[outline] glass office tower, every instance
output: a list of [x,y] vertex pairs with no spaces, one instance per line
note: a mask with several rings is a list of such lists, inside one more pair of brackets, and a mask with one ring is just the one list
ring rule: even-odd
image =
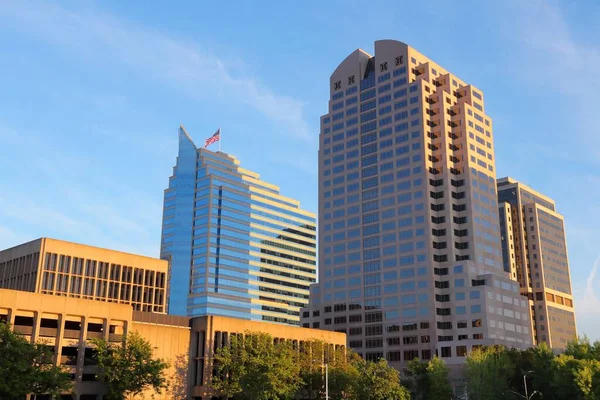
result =
[[259,174],[241,168],[238,160],[233,156],[196,147],[184,128],[179,128],[179,155],[164,196],[161,257],[170,261],[169,313],[193,316],[218,315],[299,325],[299,309],[308,303],[309,285],[316,281],[316,215],[301,209],[298,201],[280,195],[278,187],[260,180]]
[[473,346],[501,344],[518,347],[531,346],[531,336],[526,299],[520,296],[518,286],[503,269],[495,187],[496,177],[491,118],[486,114],[483,93],[407,45],[393,40],[375,41],[375,56],[357,49],[337,67],[330,78],[329,111],[321,117],[319,157],[319,283],[311,287],[311,307],[303,310],[302,325],[346,332],[350,346],[369,360],[385,357],[397,368],[416,357],[426,360],[437,354],[448,363],[462,363],[466,354]]

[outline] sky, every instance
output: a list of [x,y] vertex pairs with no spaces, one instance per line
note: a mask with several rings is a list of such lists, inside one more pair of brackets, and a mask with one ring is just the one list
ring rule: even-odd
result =
[[44,1],[0,0],[0,249],[45,236],[158,257],[163,195],[177,155],[177,129],[182,123],[199,146],[218,128],[222,129],[222,150],[238,157],[243,167],[260,173],[263,179],[280,186],[282,194],[299,199],[304,209],[317,211],[317,160],[319,116],[327,112],[330,75],[346,56],[359,47],[372,54],[374,41],[384,39],[402,40],[485,93],[486,111],[493,121],[498,176],[510,176],[557,200],[557,211],[565,216],[573,288],[579,333],[600,340],[600,111],[600,3],[594,0],[546,1],[535,0],[477,1],[309,1],[295,2],[259,1],[201,2],[195,1],[63,1],[53,4]]

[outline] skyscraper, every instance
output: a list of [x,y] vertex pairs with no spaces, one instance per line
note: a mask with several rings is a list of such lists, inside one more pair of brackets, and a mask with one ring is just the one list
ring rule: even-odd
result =
[[368,359],[386,358],[397,365],[417,357],[428,359],[437,354],[449,363],[460,363],[472,346],[497,344],[524,347],[532,344],[526,299],[520,296],[518,286],[503,269],[495,186],[496,179],[491,119],[485,114],[483,93],[408,46],[398,41],[384,40],[375,42],[375,56],[359,49],[350,54],[331,75],[329,110],[321,119],[319,158],[319,283],[311,287],[311,307],[303,310],[303,325],[346,332],[351,347]]
[[512,275],[513,279],[518,280],[521,286],[521,293],[529,299],[531,323],[535,344],[543,342],[554,348],[564,348],[568,342],[577,336],[571,287],[565,230],[563,216],[556,212],[555,201],[508,176],[497,180],[499,209],[504,265],[504,270]]
[[316,280],[316,222],[314,214],[301,209],[298,201],[280,195],[278,187],[260,180],[259,174],[241,168],[238,160],[230,155],[197,147],[183,127],[179,128],[179,155],[164,196],[161,257],[170,261],[169,313],[191,316],[218,315],[299,325],[299,309],[308,303],[309,285]]

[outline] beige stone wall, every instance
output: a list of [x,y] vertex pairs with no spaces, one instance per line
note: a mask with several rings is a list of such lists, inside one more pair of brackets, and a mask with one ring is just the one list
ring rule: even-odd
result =
[[0,289],[0,321],[8,321],[13,325],[13,329],[32,342],[42,342],[54,348],[56,364],[63,366],[77,376],[74,385],[76,400],[84,396],[98,396],[103,390],[102,385],[95,378],[99,368],[90,364],[86,353],[92,348],[89,340],[95,338],[103,338],[118,343],[126,332],[136,331],[153,345],[155,356],[167,360],[171,365],[167,372],[167,377],[172,385],[170,389],[153,397],[150,391],[135,399],[171,399],[186,398],[175,395],[186,391],[187,358],[190,330],[187,318],[133,311],[131,305],[111,303],[11,290]]
[[[161,393],[154,396],[154,399],[166,400],[181,399],[186,399],[187,387],[188,359],[190,336],[190,329],[186,326],[173,326],[144,322],[134,321],[131,329],[140,333],[140,335],[150,342],[154,349],[154,356],[163,359],[169,363],[169,367],[166,373],[167,378],[169,381],[169,388]],[[144,398],[152,398],[152,392],[144,393]]]
[[190,384],[192,397],[201,397],[207,399],[211,398],[211,392],[208,386],[211,380],[213,349],[222,345],[231,334],[243,334],[249,332],[256,332],[267,333],[277,340],[291,340],[297,342],[316,340],[322,340],[334,346],[346,346],[346,334],[342,333],[323,330],[303,328],[287,325],[217,316],[210,316],[206,317],[198,317],[191,320],[190,356],[193,360],[190,364]]

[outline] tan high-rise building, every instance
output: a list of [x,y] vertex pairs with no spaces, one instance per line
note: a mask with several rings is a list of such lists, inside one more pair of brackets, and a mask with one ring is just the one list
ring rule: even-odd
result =
[[134,310],[166,313],[166,294],[168,262],[164,260],[74,243],[48,238],[42,238],[0,251],[0,288],[118,303],[131,304]]
[[311,306],[303,311],[303,325],[347,332],[350,346],[369,360],[384,357],[398,367],[416,357],[428,359],[437,354],[449,363],[462,363],[466,354],[473,346],[499,344],[525,348],[532,344],[526,299],[520,296],[518,286],[503,269],[496,192],[495,160],[491,118],[486,114],[483,92],[402,42],[382,40],[375,42],[374,56],[360,49],[350,54],[331,74],[329,110],[321,119],[319,162],[319,283],[311,287]]
[[502,235],[502,247],[505,271],[521,284],[521,293],[529,299],[531,323],[534,344],[545,342],[553,348],[564,348],[568,342],[577,336],[576,325],[570,277],[564,221],[563,216],[556,212],[555,202],[550,198],[507,176],[497,180],[500,223]]

